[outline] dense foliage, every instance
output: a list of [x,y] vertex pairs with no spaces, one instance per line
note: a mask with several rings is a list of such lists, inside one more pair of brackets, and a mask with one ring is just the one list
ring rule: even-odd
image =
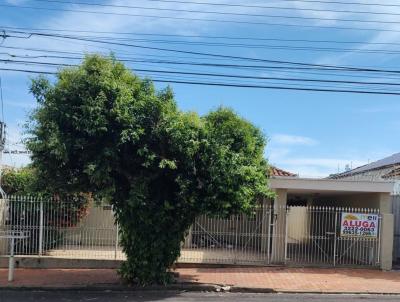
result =
[[20,169],[7,169],[3,171],[1,181],[2,187],[6,194],[11,195],[31,195],[37,193],[37,179],[36,175],[35,170],[30,167],[25,167]]
[[250,211],[258,198],[268,195],[266,170],[267,164],[263,157],[265,138],[257,128],[228,109],[221,108],[203,117],[191,112],[187,113],[179,111],[170,89],[156,91],[151,81],[137,77],[122,64],[111,58],[89,55],[79,67],[69,68],[60,71],[54,84],[43,78],[33,80],[31,90],[40,105],[32,116],[28,146],[32,153],[33,164],[40,176],[54,190],[61,192],[90,192],[97,198],[104,198],[110,201],[114,207],[121,232],[121,243],[128,259],[120,271],[125,280],[142,284],[171,282],[168,269],[179,256],[181,244],[187,231],[197,215],[206,214],[228,215],[244,211]]

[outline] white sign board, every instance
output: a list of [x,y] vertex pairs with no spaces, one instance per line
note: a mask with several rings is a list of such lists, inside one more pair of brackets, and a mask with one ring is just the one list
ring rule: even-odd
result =
[[349,213],[343,212],[341,218],[341,230],[340,235],[346,237],[363,237],[376,238],[378,237],[379,221],[377,214],[353,213]]

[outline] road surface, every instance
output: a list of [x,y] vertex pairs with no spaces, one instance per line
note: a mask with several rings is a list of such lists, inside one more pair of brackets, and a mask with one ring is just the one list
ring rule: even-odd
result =
[[49,302],[67,302],[71,301],[94,302],[176,302],[256,302],[328,302],[354,302],[385,301],[400,301],[400,296],[394,296],[382,295],[378,296],[368,295],[316,295],[284,294],[251,294],[229,293],[184,293],[171,291],[161,292],[121,292],[99,291],[95,292],[81,291],[51,291],[47,292],[15,290],[13,291],[0,290],[0,302],[28,302],[32,301]]

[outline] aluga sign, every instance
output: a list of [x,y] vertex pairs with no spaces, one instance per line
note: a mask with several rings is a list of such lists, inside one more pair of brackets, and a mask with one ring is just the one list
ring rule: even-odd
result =
[[343,212],[341,218],[341,231],[340,235],[347,237],[363,237],[378,238],[378,230],[379,226],[378,219],[378,214],[351,213]]

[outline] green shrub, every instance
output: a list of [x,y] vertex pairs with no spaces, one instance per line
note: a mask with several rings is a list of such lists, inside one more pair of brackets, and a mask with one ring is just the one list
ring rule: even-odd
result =
[[32,122],[29,131],[28,148],[32,151],[33,166],[52,191],[68,193],[91,192],[96,198],[109,200],[114,207],[121,234],[121,243],[128,258],[119,272],[128,281],[143,284],[159,283],[164,284],[172,281],[168,270],[177,258],[186,232],[197,216],[203,214],[228,215],[251,210],[258,199],[269,195],[267,187],[267,164],[263,157],[266,140],[259,129],[237,115],[230,109],[221,108],[202,117],[195,113],[179,111],[170,88],[158,92],[149,79],[142,80],[114,58],[106,58],[99,56],[88,56],[80,66],[61,70],[54,83],[40,77],[32,82],[31,90],[39,105],[31,117]]

